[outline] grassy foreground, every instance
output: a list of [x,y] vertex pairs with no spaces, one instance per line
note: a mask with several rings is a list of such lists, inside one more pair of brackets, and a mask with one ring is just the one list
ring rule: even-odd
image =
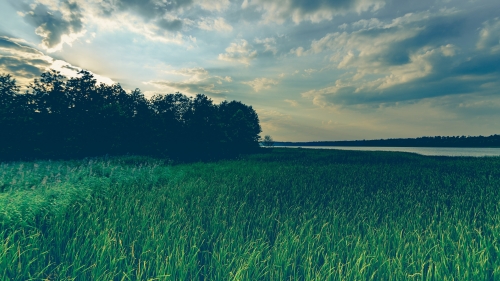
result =
[[500,280],[500,157],[480,158],[428,157],[405,153],[288,149],[283,148],[233,161],[176,165],[145,157],[104,158],[79,161],[4,163],[0,167],[0,280]]

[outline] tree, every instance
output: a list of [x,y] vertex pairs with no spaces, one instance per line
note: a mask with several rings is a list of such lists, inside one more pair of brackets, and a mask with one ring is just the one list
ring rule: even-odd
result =
[[274,142],[273,138],[269,135],[266,135],[263,140],[262,143],[263,146],[268,147],[272,147],[274,146]]
[[188,97],[180,93],[165,95],[157,95],[148,100],[138,88],[128,93],[118,84],[108,85],[102,83],[98,84],[92,73],[84,70],[78,71],[78,77],[67,78],[57,71],[51,70],[42,74],[40,79],[35,79],[24,94],[20,94],[14,79],[8,74],[0,75],[0,158],[10,159],[31,158],[66,158],[96,156],[105,154],[118,155],[128,153],[135,154],[165,156],[180,160],[218,159],[258,151],[261,129],[258,116],[252,107],[236,101],[214,104],[210,98],[202,94],[192,97]]
[[222,121],[221,124],[224,137],[223,141],[226,151],[232,153],[240,153],[256,151],[259,147],[259,134],[261,133],[261,129],[258,116],[253,108],[237,101],[228,102],[224,101],[219,106],[219,114]]
[[0,77],[0,108],[1,112],[5,112],[6,113],[10,111],[11,110],[14,103],[15,98],[19,91],[19,86],[17,86],[16,81],[10,74],[1,74]]

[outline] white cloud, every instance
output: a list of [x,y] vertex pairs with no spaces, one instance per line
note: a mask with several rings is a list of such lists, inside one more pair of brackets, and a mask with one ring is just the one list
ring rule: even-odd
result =
[[500,18],[496,18],[488,21],[483,22],[483,27],[480,32],[480,36],[478,41],[476,45],[478,49],[482,50],[485,49],[489,49],[490,52],[500,52]]
[[455,56],[458,50],[458,48],[452,44],[448,44],[440,47],[441,51],[444,56],[451,57]]
[[164,71],[167,72],[165,73],[177,75],[187,76],[191,77],[188,79],[198,81],[204,79],[209,76],[208,75],[208,71],[200,67],[196,67],[198,68],[184,68],[177,70]]
[[[312,55],[330,51],[330,62],[338,69],[347,71],[342,78],[335,81],[335,86],[331,86],[307,91],[302,94],[305,98],[311,98],[314,104],[321,107],[337,109],[335,102],[346,103],[367,100],[376,100],[368,95],[374,96],[398,85],[409,84],[418,80],[435,74],[435,69],[443,67],[443,61],[447,58],[455,56],[459,49],[452,44],[442,44],[441,37],[432,36],[434,29],[444,28],[435,22],[441,20],[443,14],[449,15],[455,12],[447,10],[433,14],[427,11],[419,13],[409,14],[384,23],[377,19],[363,20],[355,22],[350,26],[359,29],[351,32],[342,32],[330,33],[317,40],[313,40],[309,49],[300,51],[301,55]],[[303,70],[309,74],[314,73],[313,69]],[[429,19],[436,19],[433,23],[436,27],[429,23]],[[409,44],[405,42],[416,42]]]
[[219,76],[211,76],[208,71],[200,67],[195,68],[184,68],[176,70],[165,71],[165,73],[177,76],[184,76],[189,78],[180,81],[170,80],[151,81],[146,83],[154,86],[170,93],[179,92],[193,96],[199,93],[221,94],[228,91],[221,88],[215,84],[222,85],[224,81],[228,83],[232,82],[232,78],[228,76],[223,77]]
[[383,22],[376,18],[372,18],[370,19],[363,19],[358,21],[351,24],[352,27],[356,29],[364,29],[379,28],[383,26]]
[[204,9],[204,10],[211,11],[220,11],[218,12],[225,10],[229,7],[230,3],[229,0],[200,0],[202,1],[198,1],[198,5]]
[[307,75],[311,75],[311,74],[316,72],[319,70],[310,68],[308,69],[306,69],[303,71],[307,73]]
[[255,59],[257,55],[257,51],[252,49],[252,48],[245,39],[240,39],[239,43],[231,43],[230,46],[225,49],[226,53],[222,54],[219,54],[218,59],[231,62],[236,62],[248,65],[250,64],[251,60]]
[[[5,36],[0,36],[0,73],[10,73],[15,77],[19,85],[26,86],[31,83],[33,78],[38,78],[42,73],[53,69],[61,72],[61,74],[67,77],[73,77],[77,76],[78,68],[65,61],[55,59],[26,44],[26,41],[14,38],[10,38]],[[92,72],[90,71],[94,76],[98,83],[112,84],[116,83],[112,79]]]
[[48,38],[50,37],[51,33],[51,32],[46,29],[44,25],[40,25],[35,31],[36,34],[44,38],[41,45],[39,46],[44,49],[49,53],[51,53],[62,50],[64,44],[71,46],[74,41],[81,37],[85,35],[86,31],[87,30],[82,30],[81,32],[77,33],[62,34],[59,39],[59,43],[58,43],[54,45],[50,44]]
[[198,22],[198,26],[200,29],[212,31],[213,30],[221,32],[224,31],[232,31],[233,27],[227,23],[224,19],[224,18],[218,17],[220,18],[203,18]]
[[297,101],[295,100],[285,99],[284,101],[288,103],[289,105],[293,107],[297,107],[299,105]]
[[265,51],[269,51],[276,55],[277,51],[276,43],[276,39],[271,37],[271,38],[258,39],[257,37],[255,40],[255,42],[259,44],[263,44],[265,47]]
[[258,92],[265,89],[269,89],[273,86],[279,84],[279,82],[275,80],[267,78],[257,78],[251,81],[241,82],[244,84],[248,85],[253,88],[255,92]]
[[[53,69],[59,71],[63,75],[67,77],[74,77],[78,76],[76,69],[80,69],[62,60],[54,60],[50,66],[49,65],[48,69]],[[110,85],[117,83],[110,78],[88,71],[92,73],[98,84],[102,83]]]
[[381,0],[364,0],[342,1],[335,1],[313,0],[304,1],[284,0],[277,0],[273,1],[263,0],[252,0],[249,2],[245,0],[241,8],[247,8],[250,6],[255,6],[257,10],[263,12],[263,20],[266,22],[272,22],[283,23],[285,20],[290,19],[297,24],[303,21],[310,21],[314,23],[320,22],[324,20],[331,20],[335,15],[344,14],[348,12],[355,12],[360,13],[366,11],[375,11],[381,8],[385,5],[385,1]]
[[303,47],[299,47],[295,49],[291,49],[290,52],[290,54],[293,54],[297,56],[298,57],[300,57],[304,55],[304,49]]
[[324,108],[328,108],[336,110],[338,110],[338,106],[332,102],[326,100],[326,97],[334,95],[342,88],[338,85],[334,86],[324,88],[317,90],[313,89],[302,93],[302,97],[312,99],[313,104],[319,107]]
[[289,124],[292,119],[292,116],[275,110],[263,109],[255,109],[259,117],[260,124],[264,132],[268,132],[271,131],[275,132],[285,125]]
[[83,38],[83,42],[91,42],[90,35],[86,37],[86,30],[108,31],[125,30],[144,36],[147,40],[167,43],[182,44],[187,44],[186,49],[194,47],[188,44],[193,42],[194,37],[186,36],[180,31],[185,31],[194,26],[204,30],[212,30],[221,32],[233,30],[232,26],[221,17],[203,17],[192,20],[187,16],[191,10],[200,8],[206,11],[208,15],[225,11],[231,5],[229,0],[170,1],[130,1],[120,0],[116,1],[80,0],[30,0],[32,5],[19,6],[24,10],[17,12],[36,27],[36,34],[42,37],[42,47],[49,52],[60,51],[66,43],[70,45],[79,38]]

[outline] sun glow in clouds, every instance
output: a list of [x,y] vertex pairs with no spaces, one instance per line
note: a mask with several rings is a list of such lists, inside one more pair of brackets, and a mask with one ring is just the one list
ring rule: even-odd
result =
[[0,1],[0,72],[13,74],[19,83],[25,85],[51,68],[73,78],[82,67],[92,72],[99,82],[108,84],[119,83],[127,89],[139,88],[147,94],[180,92],[192,96],[202,92],[215,100],[237,100],[253,106],[262,114],[264,134],[272,133],[275,140],[330,140],[405,137],[418,137],[424,135],[490,135],[500,132],[499,90],[500,86],[500,20],[496,12],[500,9],[500,2],[491,0],[455,1],[400,2],[381,0],[326,1],[261,0],[137,1],[36,0],[14,1]]

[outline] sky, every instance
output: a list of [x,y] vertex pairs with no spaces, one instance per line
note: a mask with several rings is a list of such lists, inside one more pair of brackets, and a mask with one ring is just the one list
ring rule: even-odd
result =
[[99,82],[111,84],[118,83],[127,90],[140,89],[147,96],[180,92],[189,96],[203,93],[216,102],[236,100],[252,106],[258,114],[264,135],[270,135],[277,141],[309,141],[406,138],[425,136],[468,136],[500,134],[500,1],[492,0],[234,0],[0,0],[0,74],[10,74],[24,87],[49,69],[55,69],[70,78],[81,68],[93,73]]

